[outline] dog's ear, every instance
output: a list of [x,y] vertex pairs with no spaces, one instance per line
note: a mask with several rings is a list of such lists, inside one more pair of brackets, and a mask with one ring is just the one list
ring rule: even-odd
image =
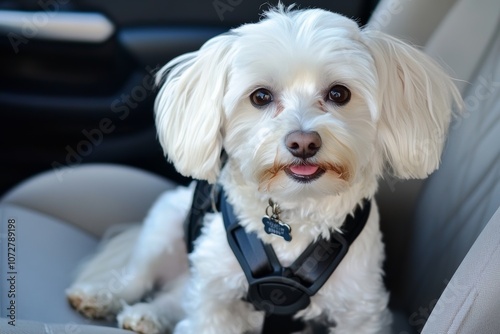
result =
[[428,56],[419,50],[399,40],[380,32],[363,30],[364,41],[371,53],[374,60],[379,81],[377,102],[378,126],[378,142],[388,164],[395,176],[402,178],[424,178],[439,167],[441,154],[444,144],[454,105],[459,107],[461,103],[460,94],[449,76]]
[[199,51],[186,54],[176,58],[163,67],[157,75],[157,82],[163,82],[155,102],[156,124],[160,143],[169,160],[173,162],[177,170],[183,175],[215,182],[220,171],[220,157],[223,141],[221,129],[224,119],[223,100],[231,56],[231,45],[234,41],[235,35],[225,34],[213,38],[203,45]]

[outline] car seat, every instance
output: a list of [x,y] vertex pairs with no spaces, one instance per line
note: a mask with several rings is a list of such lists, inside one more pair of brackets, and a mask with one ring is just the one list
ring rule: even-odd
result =
[[[500,320],[493,315],[500,300],[500,260],[496,247],[500,242],[500,213],[496,212],[500,205],[500,148],[497,143],[500,132],[500,2],[492,0],[423,1],[382,1],[372,17],[371,24],[379,25],[381,30],[426,47],[425,51],[447,66],[456,78],[464,99],[465,109],[462,114],[457,114],[451,126],[450,133],[440,169],[423,183],[414,181],[398,183],[390,179],[383,183],[377,198],[381,207],[382,227],[386,240],[388,255],[388,280],[392,294],[391,305],[400,312],[395,318],[396,332],[453,333],[500,333]],[[416,194],[419,189],[415,208],[406,199]]]
[[[175,185],[171,182],[152,174],[134,168],[114,165],[82,165],[73,169],[48,171],[19,185],[3,198],[0,205],[1,233],[7,236],[9,219],[14,221],[15,247],[13,262],[14,268],[7,270],[7,263],[1,265],[0,333],[76,333],[87,334],[98,333],[109,334],[131,332],[109,327],[115,325],[111,322],[87,320],[72,310],[66,300],[65,290],[71,283],[78,264],[86,257],[94,252],[101,237],[110,226],[128,223],[138,223],[143,219],[154,200],[164,191]],[[7,294],[11,285],[3,278],[10,277],[10,271],[16,272],[14,286],[15,298],[8,298]],[[3,237],[0,263],[7,260],[7,243]],[[9,307],[10,300],[15,300],[15,317],[11,318]],[[15,327],[8,323],[15,319]],[[119,280],[110,284],[121,284]]]
[[[391,307],[394,311],[393,333],[404,334],[420,332],[430,334],[453,333],[500,333],[500,317],[496,316],[500,300],[500,148],[497,143],[500,138],[500,2],[496,0],[382,0],[369,23],[391,34],[425,47],[425,51],[447,65],[457,78],[465,103],[465,110],[457,116],[452,126],[440,169],[424,182],[414,181],[400,182],[389,177],[381,181],[381,188],[377,196],[387,248],[387,282],[392,294]],[[174,184],[144,171],[122,166],[103,165],[83,165],[66,170],[52,170],[24,182],[6,194],[0,202],[0,214],[2,239],[0,333],[131,333],[111,327],[114,323],[90,321],[76,314],[66,303],[64,292],[78,263],[93,252],[99,239],[108,227],[115,224],[141,221],[156,196]],[[7,247],[6,238],[9,218],[15,220],[16,255],[15,259],[16,327],[11,326],[8,307],[11,300],[4,295],[11,287],[7,279]]]

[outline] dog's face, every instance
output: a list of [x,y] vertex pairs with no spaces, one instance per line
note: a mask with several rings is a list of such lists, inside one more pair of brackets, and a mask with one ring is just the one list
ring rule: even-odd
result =
[[282,192],[294,196],[300,194],[311,197],[340,193],[356,183],[379,176],[387,164],[400,177],[424,177],[437,167],[449,120],[452,100],[457,93],[448,77],[429,59],[418,50],[380,33],[361,31],[353,20],[323,10],[287,11],[282,8],[270,12],[261,23],[246,25],[211,40],[197,52],[179,57],[165,67],[169,72],[158,97],[156,106],[159,137],[165,151],[181,173],[214,182],[220,170],[219,156],[222,149],[226,150],[233,166],[247,182],[255,183],[260,191],[275,194]]
[[[257,25],[243,26],[236,32],[237,36],[233,45],[232,65],[229,73],[227,88],[223,102],[225,114],[224,135],[224,146],[229,156],[236,160],[245,178],[257,183],[260,190],[272,193],[283,191],[290,195],[307,192],[307,196],[322,195],[340,192],[356,179],[360,169],[365,168],[375,153],[376,115],[371,113],[369,104],[376,94],[376,82],[374,61],[364,45],[357,41],[359,30],[353,21],[325,12],[317,12],[312,15],[297,15],[292,28],[277,19],[269,19]],[[323,27],[314,29],[310,25],[327,24]]]

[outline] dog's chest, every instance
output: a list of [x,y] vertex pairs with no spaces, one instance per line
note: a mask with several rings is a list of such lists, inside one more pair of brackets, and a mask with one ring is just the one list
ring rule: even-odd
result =
[[[241,270],[240,266],[228,244],[227,235],[221,214],[205,216],[205,224],[206,228],[195,248],[195,258],[204,257],[206,262],[207,258],[212,258],[208,263],[217,264],[217,268],[222,269],[221,266],[225,266],[227,270],[222,270],[226,274],[231,271],[240,274]],[[266,234],[263,224],[256,232],[259,237],[266,243],[271,245],[282,267],[288,267],[300,256],[313,240],[312,236],[308,234],[299,232],[292,234],[292,241],[287,241],[279,236]]]
[[303,236],[297,235],[293,235],[293,239],[288,242],[279,237],[275,236],[271,237],[272,241],[270,242],[277,257],[279,261],[283,267],[289,267],[304,251],[312,241],[312,238],[307,238]]

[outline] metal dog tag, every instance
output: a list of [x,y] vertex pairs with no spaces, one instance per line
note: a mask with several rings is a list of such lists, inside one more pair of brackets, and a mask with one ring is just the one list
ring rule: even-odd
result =
[[[291,234],[291,228],[288,224],[281,222],[279,217],[280,211],[279,206],[270,199],[269,201],[269,205],[266,209],[266,215],[261,219],[264,225],[264,229],[267,234],[273,234],[281,237],[288,242],[292,240]],[[272,215],[267,214],[270,208],[272,212]]]
[[292,238],[290,234],[291,230],[290,226],[286,224],[279,221],[274,220],[272,217],[265,216],[261,219],[265,227],[264,228],[265,232],[269,234],[273,234],[281,237],[285,240],[289,242]]

